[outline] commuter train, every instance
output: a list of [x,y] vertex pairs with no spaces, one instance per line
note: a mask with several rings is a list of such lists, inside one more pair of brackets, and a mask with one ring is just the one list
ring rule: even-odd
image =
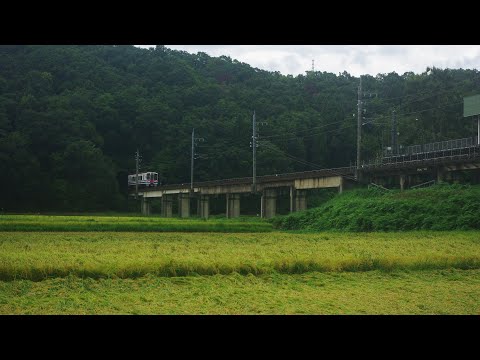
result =
[[[139,173],[138,176],[138,183],[139,187],[155,187],[159,185],[159,178],[158,173],[154,172],[147,172],[143,173]],[[135,174],[131,175],[128,175],[128,186],[135,186],[136,184]]]

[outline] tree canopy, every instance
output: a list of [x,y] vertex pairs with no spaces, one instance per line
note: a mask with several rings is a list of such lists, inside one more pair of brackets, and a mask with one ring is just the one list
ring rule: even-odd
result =
[[[226,56],[212,57],[204,53],[193,54],[169,49],[161,45],[148,49],[131,46],[59,46],[55,45],[17,46],[0,46],[0,208],[13,211],[56,210],[121,210],[125,205],[128,173],[133,173],[135,168],[134,153],[138,147],[142,156],[142,171],[158,171],[163,183],[188,182],[190,177],[190,145],[192,128],[205,140],[197,151],[208,156],[207,160],[196,160],[195,179],[199,181],[223,178],[251,176],[251,157],[252,114],[255,109],[258,122],[266,122],[260,128],[257,175],[346,166],[355,161],[357,96],[358,78],[344,72],[339,74],[317,71],[294,77],[257,69]],[[396,109],[400,144],[410,145],[477,135],[473,121],[462,117],[462,97],[480,92],[480,75],[478,70],[429,68],[423,73],[365,75],[362,79],[366,105],[363,121],[362,158],[372,158],[390,143],[390,122],[392,109]]]

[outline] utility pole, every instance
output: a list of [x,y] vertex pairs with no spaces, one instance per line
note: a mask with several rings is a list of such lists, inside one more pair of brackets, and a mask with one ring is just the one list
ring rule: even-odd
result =
[[395,155],[396,155],[398,151],[397,146],[397,129],[396,116],[396,112],[397,111],[393,110],[392,115],[392,121],[391,138],[392,154]]
[[268,125],[268,122],[263,122],[257,123],[256,120],[256,114],[255,109],[253,113],[252,128],[252,140],[250,143],[250,147],[252,147],[252,155],[253,159],[252,166],[252,176],[253,180],[252,187],[252,193],[256,193],[257,189],[256,184],[257,186],[256,177],[256,161],[257,147],[259,147],[259,126]]
[[138,199],[138,180],[139,162],[139,152],[138,147],[135,155],[136,165],[136,176],[135,195],[135,199]]
[[360,180],[360,169],[361,163],[360,165],[361,157],[361,129],[363,116],[362,107],[362,78],[360,74],[360,81],[358,89],[358,103],[357,130],[357,163],[356,172],[355,176],[358,181]]
[[194,140],[195,142],[194,133],[194,127],[192,131],[191,142],[191,185],[190,189],[192,193],[193,191],[193,180],[194,162],[194,154],[195,156],[194,147],[195,147]]
[[385,135],[385,131],[386,130],[382,129],[381,146],[381,150],[382,158],[385,154],[385,148],[384,141]]
[[197,142],[203,142],[206,140],[203,138],[195,138],[195,131],[193,127],[192,131],[191,142],[191,184],[190,189],[192,193],[194,190],[193,186],[194,170],[194,159],[205,159],[209,158],[205,155],[195,153],[195,147],[197,144]]
[[256,127],[256,115],[254,110],[253,117],[253,134],[252,139],[253,159],[253,181],[252,190],[255,194],[256,192],[256,149],[257,145],[256,140],[257,140]]

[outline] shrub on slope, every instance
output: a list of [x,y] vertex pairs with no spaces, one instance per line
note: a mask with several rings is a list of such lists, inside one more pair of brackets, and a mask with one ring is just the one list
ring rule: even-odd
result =
[[351,231],[395,231],[424,229],[429,230],[461,230],[480,229],[480,186],[456,185],[438,185],[430,188],[409,190],[403,192],[397,191],[384,192],[378,189],[361,189],[349,191],[339,195],[317,208],[273,219],[274,227],[286,230],[328,230]]

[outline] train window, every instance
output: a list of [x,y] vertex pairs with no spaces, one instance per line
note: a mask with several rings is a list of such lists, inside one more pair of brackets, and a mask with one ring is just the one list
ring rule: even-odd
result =
[[154,175],[154,180],[158,180],[158,175],[156,172]]
[[147,173],[147,180],[150,180],[150,173]]

